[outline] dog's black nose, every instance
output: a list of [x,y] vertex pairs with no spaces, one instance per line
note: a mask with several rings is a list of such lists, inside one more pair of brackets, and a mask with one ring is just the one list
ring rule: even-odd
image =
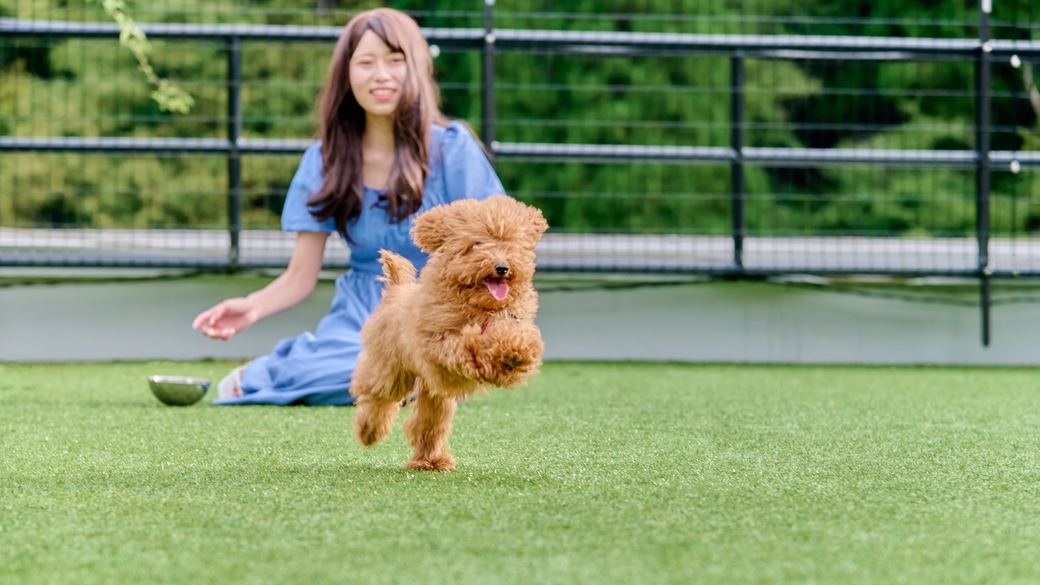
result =
[[509,271],[509,265],[504,263],[496,264],[495,269],[496,273],[500,276],[506,275]]

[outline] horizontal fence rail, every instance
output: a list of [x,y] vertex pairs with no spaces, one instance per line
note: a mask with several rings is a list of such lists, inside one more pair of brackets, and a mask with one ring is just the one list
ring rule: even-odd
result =
[[[830,237],[746,237],[743,241],[742,267],[732,264],[733,242],[729,236],[698,236],[663,234],[547,234],[538,246],[538,269],[545,271],[642,274],[658,273],[764,277],[803,273],[831,276],[849,275],[885,275],[905,278],[926,276],[977,277],[977,241],[972,238],[937,238],[918,240],[854,236]],[[228,232],[215,230],[37,229],[0,228],[0,248],[4,248],[3,266],[67,266],[69,254],[76,254],[77,266],[106,267],[119,266],[161,268],[216,269],[227,267],[226,254],[230,241]],[[277,268],[286,266],[295,242],[294,234],[270,230],[240,230],[240,268]],[[1002,239],[993,239],[990,246],[992,275],[1004,277],[1040,276],[1040,242]],[[326,246],[325,267],[337,269],[349,267],[349,252],[339,240],[330,237]]]
[[[651,52],[656,55],[726,54],[740,52],[749,57],[791,59],[825,59],[848,58],[850,53],[862,53],[861,58],[873,60],[926,60],[930,58],[971,58],[983,49],[995,58],[1009,58],[1016,54],[1022,59],[1040,59],[1040,41],[956,39],[828,36],[800,35],[721,35],[699,34],[493,29],[491,41],[499,51],[542,51],[554,53],[595,55]],[[196,40],[235,38],[245,41],[334,42],[342,33],[342,27],[326,26],[140,23],[140,29],[153,38]],[[0,18],[0,34],[27,37],[111,38],[120,35],[116,24],[41,21]],[[443,50],[478,50],[489,40],[484,28],[427,28],[420,29],[428,41]]]

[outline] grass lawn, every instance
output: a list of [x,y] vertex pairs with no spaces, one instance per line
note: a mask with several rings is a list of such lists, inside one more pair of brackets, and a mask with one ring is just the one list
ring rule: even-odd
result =
[[147,391],[144,376],[159,373],[219,377],[232,366],[222,362],[0,365],[0,582],[7,583],[763,583],[1032,583],[1040,580],[1040,371],[1022,369],[886,368],[588,363],[549,363],[528,388],[479,398],[459,408],[452,443],[459,470],[440,474],[402,471],[409,454],[399,430],[377,448],[361,448],[351,434],[351,408],[214,407],[206,401],[189,408],[162,407]]

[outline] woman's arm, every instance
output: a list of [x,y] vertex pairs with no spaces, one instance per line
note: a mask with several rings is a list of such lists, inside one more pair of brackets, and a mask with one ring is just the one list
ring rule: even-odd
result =
[[263,318],[290,308],[305,300],[314,290],[321,267],[328,234],[324,232],[299,232],[290,262],[286,271],[264,288],[245,297],[228,299],[198,315],[193,322],[193,328],[198,329],[205,335],[212,338],[226,340]]

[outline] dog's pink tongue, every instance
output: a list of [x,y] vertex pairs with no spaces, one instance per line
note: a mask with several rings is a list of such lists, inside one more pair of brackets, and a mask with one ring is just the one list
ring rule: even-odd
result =
[[486,282],[490,294],[497,300],[501,301],[505,299],[508,293],[509,288],[507,284],[500,279],[496,278],[489,278]]

